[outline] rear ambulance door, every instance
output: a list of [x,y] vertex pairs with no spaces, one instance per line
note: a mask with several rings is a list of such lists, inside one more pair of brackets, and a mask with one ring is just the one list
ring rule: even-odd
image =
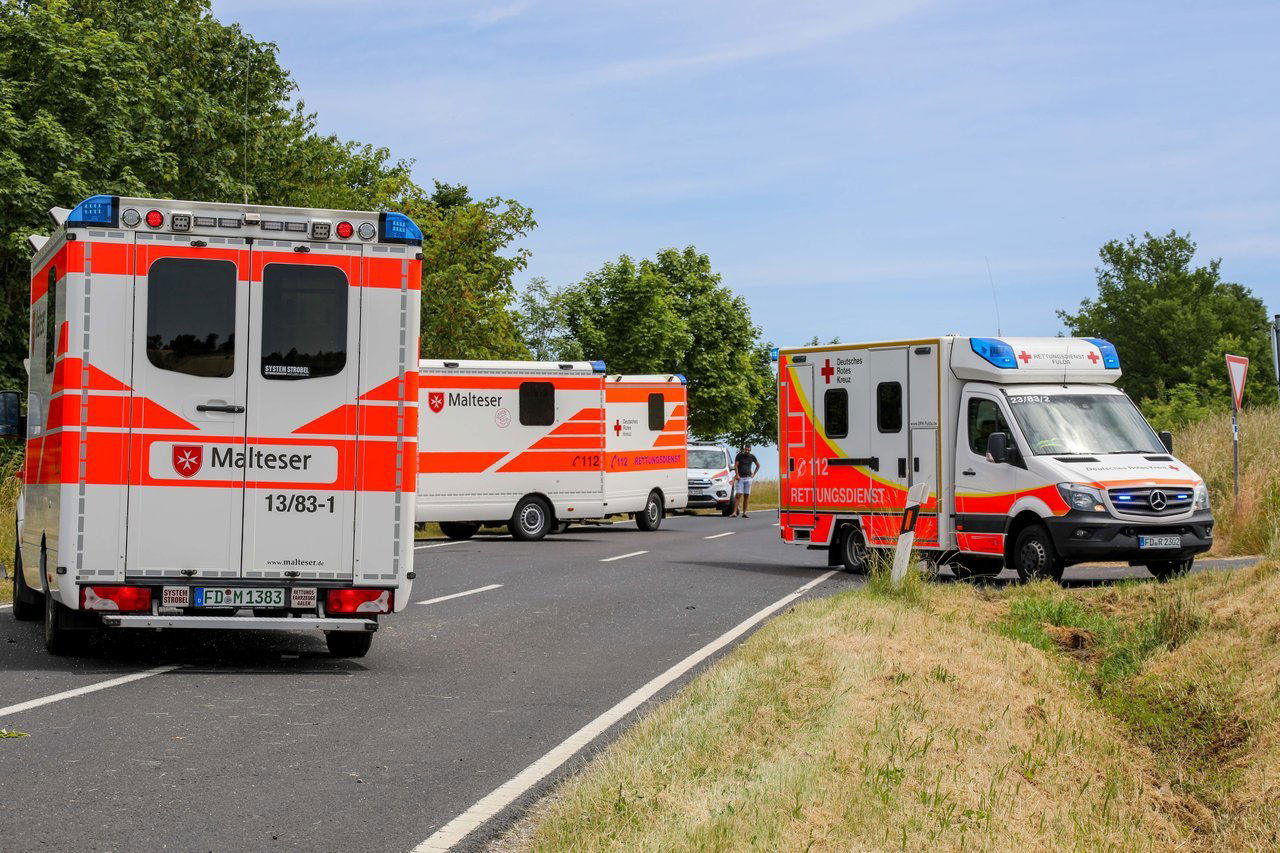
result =
[[786,379],[779,388],[783,401],[783,417],[780,424],[780,439],[784,452],[782,473],[784,498],[781,504],[788,508],[790,527],[813,528],[816,523],[816,425],[812,419],[818,416],[813,404],[813,365],[808,363],[797,363],[793,360],[786,365]]
[[361,245],[306,243],[260,239],[253,248],[250,283],[246,413],[248,427],[243,548],[245,578],[351,579],[353,572],[358,377],[360,352],[361,284]]
[[[135,577],[181,576],[232,577],[239,576],[244,472],[234,465],[219,464],[245,451],[245,380],[250,367],[247,356],[249,249],[242,239],[220,238],[214,246],[200,248],[168,242],[168,234],[136,234],[132,335],[128,330],[93,330],[100,334],[120,334],[132,346],[132,373],[128,380],[131,403],[130,477],[126,541],[126,574]],[[85,379],[105,390],[116,390],[115,380],[84,365]],[[86,280],[86,301],[93,297]]]
[[938,544],[940,518],[937,513],[937,496],[941,491],[938,477],[939,455],[938,435],[939,421],[939,353],[937,344],[919,344],[910,346],[908,387],[909,443],[910,455],[908,477],[912,485],[923,482],[928,484],[929,493],[922,506],[920,519],[916,529],[916,542],[923,546]]
[[909,444],[910,434],[908,418],[908,360],[911,356],[909,346],[873,349],[866,351],[867,371],[870,387],[865,428],[871,437],[871,456],[878,461],[875,477],[878,481],[874,503],[878,511],[871,521],[869,536],[872,545],[894,545],[900,526],[900,513],[905,504],[906,492],[913,472]]

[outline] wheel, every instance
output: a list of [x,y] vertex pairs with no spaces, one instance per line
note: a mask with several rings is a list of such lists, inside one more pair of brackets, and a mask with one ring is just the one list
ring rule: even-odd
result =
[[1194,563],[1194,558],[1188,558],[1183,560],[1159,561],[1146,564],[1146,569],[1158,580],[1163,582],[1189,574]]
[[44,639],[46,650],[57,657],[75,654],[79,650],[83,634],[66,628],[64,615],[65,607],[56,601],[54,596],[46,589],[44,596]]
[[729,503],[720,508],[721,516],[728,517],[733,514],[735,506],[734,503]]
[[860,530],[857,526],[850,524],[841,528],[837,548],[839,563],[849,573],[865,573],[867,569],[867,551],[863,537]]
[[535,496],[526,496],[518,503],[511,519],[508,523],[508,528],[513,538],[522,541],[538,541],[545,537],[552,527],[554,522],[551,509],[543,499]]
[[370,649],[373,637],[373,631],[326,631],[325,636],[327,646],[332,657],[364,657]]
[[14,618],[20,621],[36,621],[42,617],[43,609],[40,594],[30,589],[25,580],[22,563],[20,549],[15,542],[15,552],[13,564],[12,593],[13,604],[12,609]]
[[440,522],[439,525],[441,532],[450,539],[457,540],[466,540],[472,538],[479,530],[481,525],[477,522]]
[[1016,539],[1012,555],[1013,567],[1022,581],[1051,578],[1055,581],[1061,581],[1064,568],[1061,560],[1057,554],[1047,529],[1041,524],[1033,524],[1021,530]]
[[635,516],[637,525],[640,530],[648,532],[655,531],[660,527],[664,516],[664,508],[661,496],[655,491],[650,493],[644,509]]

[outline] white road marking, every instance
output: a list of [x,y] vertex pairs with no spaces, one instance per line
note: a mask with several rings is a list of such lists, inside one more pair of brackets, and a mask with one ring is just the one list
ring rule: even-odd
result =
[[179,669],[179,665],[166,665],[108,680],[16,704],[0,708],[0,717],[8,716],[38,707],[60,701],[73,698]]
[[516,776],[490,793],[414,848],[413,853],[449,850],[557,769],[597,737],[664,688],[688,672],[708,657],[735,640],[766,618],[834,575],[840,570],[830,570],[751,616],[727,632],[688,656],[628,696],[556,746]]
[[504,585],[501,584],[491,584],[486,586],[452,594],[424,600],[417,602],[419,604],[431,604],[474,594],[500,588]]
[[458,541],[450,540],[452,541],[436,542],[428,544],[415,545],[415,548],[433,548],[459,544],[464,540],[456,540]]
[[7,609],[12,607],[12,604],[2,604],[4,605],[0,605],[0,609]]
[[711,539],[716,539],[732,535],[737,531],[731,531],[722,533],[703,537],[709,541]]
[[609,562],[623,559],[631,557],[638,556],[649,553],[648,551],[643,550],[607,558],[601,559],[600,562]]

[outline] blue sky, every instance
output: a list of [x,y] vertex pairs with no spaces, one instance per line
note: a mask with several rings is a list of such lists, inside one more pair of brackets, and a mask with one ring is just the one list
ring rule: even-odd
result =
[[709,254],[727,284],[745,296],[766,336],[786,345],[815,335],[855,340],[953,332],[990,335],[996,328],[987,261],[996,285],[1004,334],[1054,334],[1061,328],[1053,312],[1092,294],[1098,246],[1134,232],[1190,231],[1204,257],[1221,256],[1225,277],[1246,284],[1280,313],[1280,3],[1270,2],[810,2],[462,2],[214,0],[215,14],[275,43],[324,131],[381,145],[416,161],[416,178],[466,183],[476,195],[504,195],[531,206],[539,222],[528,272],[564,284],[623,252],[639,256],[691,243]]

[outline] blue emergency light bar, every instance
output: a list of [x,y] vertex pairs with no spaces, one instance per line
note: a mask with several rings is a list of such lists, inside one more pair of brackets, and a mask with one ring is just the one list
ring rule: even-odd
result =
[[421,245],[423,240],[423,233],[414,221],[406,215],[398,212],[385,212],[379,214],[379,242]]
[[1086,338],[1085,340],[1099,348],[1103,359],[1103,367],[1110,369],[1116,369],[1120,368],[1120,362],[1118,357],[1118,353],[1114,345],[1105,340],[1097,338]]
[[606,373],[606,363],[602,360],[594,360],[590,362],[593,372],[598,373]]
[[989,363],[1003,369],[1016,369],[1018,365],[1012,347],[999,339],[979,338],[971,338],[971,347],[974,352]]
[[119,223],[118,216],[118,197],[100,194],[89,197],[78,204],[69,214],[65,223],[67,227],[97,226],[117,227]]

